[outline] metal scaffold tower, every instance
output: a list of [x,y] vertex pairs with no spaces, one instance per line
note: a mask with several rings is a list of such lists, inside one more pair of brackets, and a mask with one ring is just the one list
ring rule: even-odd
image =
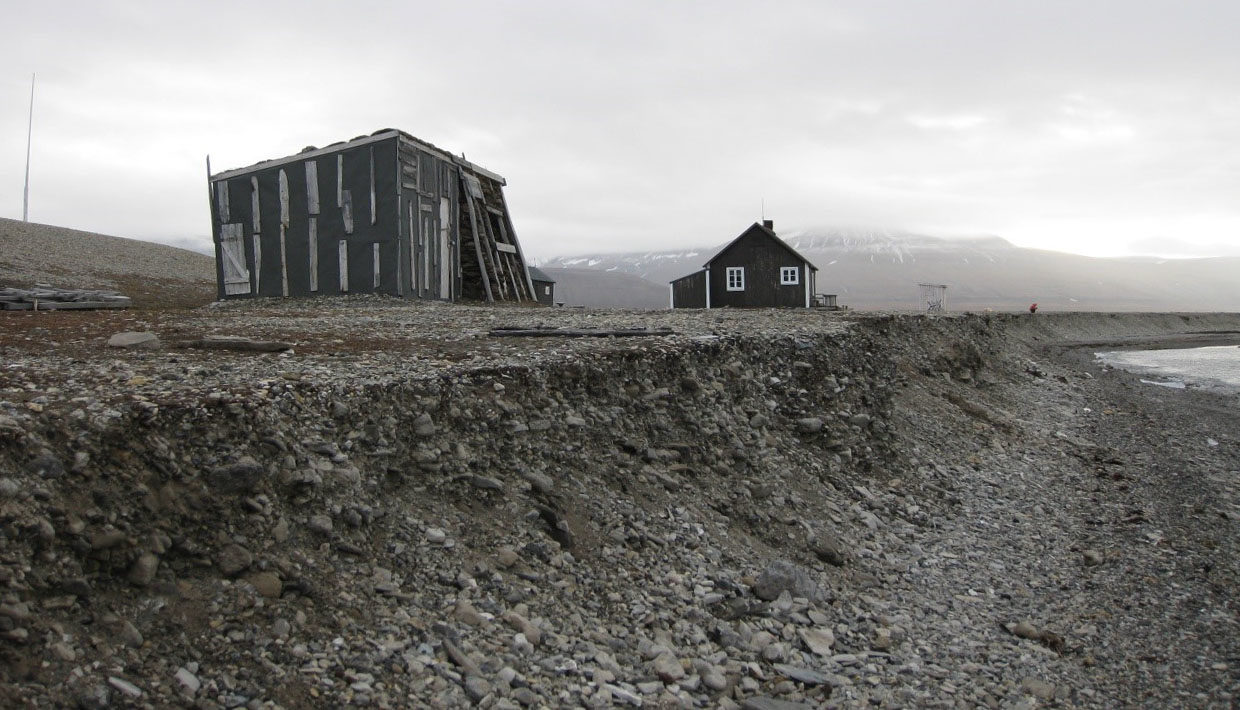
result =
[[919,283],[920,307],[928,312],[942,312],[947,310],[947,298],[946,294],[947,288],[947,284],[941,284]]

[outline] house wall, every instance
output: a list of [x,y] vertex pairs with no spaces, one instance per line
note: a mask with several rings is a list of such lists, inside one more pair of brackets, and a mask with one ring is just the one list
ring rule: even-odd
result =
[[[220,298],[332,295],[341,293],[340,242],[345,241],[348,293],[383,293],[396,295],[402,291],[398,267],[401,250],[398,217],[397,140],[395,136],[299,160],[279,161],[269,167],[230,173],[228,178],[213,181],[212,208]],[[220,238],[223,227],[238,224],[244,236],[246,268],[250,271],[250,293],[225,295]],[[317,166],[318,214],[311,213],[306,166],[311,161]],[[375,285],[374,245],[379,246],[379,284]],[[222,213],[220,190],[227,193],[227,214]],[[255,223],[255,182],[257,186],[258,219]],[[311,277],[312,264],[316,264],[317,284]],[[351,225],[346,224],[345,210],[351,210]],[[281,190],[281,172],[287,189]]]
[[554,282],[551,282],[533,279],[532,282],[534,286],[536,298],[539,303],[550,306],[554,305]]
[[[711,307],[804,307],[806,291],[804,261],[798,259],[755,225],[710,262],[710,277]],[[745,287],[743,291],[728,291],[726,287],[727,267],[745,267]],[[799,276],[797,285],[780,285],[780,267],[797,267]]]
[[707,304],[705,291],[706,277],[706,271],[702,270],[688,275],[671,282],[672,298],[672,308],[705,308]]

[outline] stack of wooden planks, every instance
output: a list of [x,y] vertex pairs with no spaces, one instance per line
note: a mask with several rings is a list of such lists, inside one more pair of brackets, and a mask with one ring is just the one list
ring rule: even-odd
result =
[[[529,277],[521,249],[516,237],[500,185],[484,176],[474,175],[463,169],[460,173],[460,196],[463,203],[461,233],[462,241],[472,238],[478,273],[484,288],[486,301],[536,301],[533,284]],[[464,250],[461,258],[463,262],[468,259]],[[473,274],[473,264],[467,270]]]
[[128,308],[133,304],[130,298],[114,291],[91,289],[73,289],[59,288],[46,284],[36,284],[33,288],[23,289],[10,287],[0,289],[0,307],[4,310],[66,310],[121,309]]

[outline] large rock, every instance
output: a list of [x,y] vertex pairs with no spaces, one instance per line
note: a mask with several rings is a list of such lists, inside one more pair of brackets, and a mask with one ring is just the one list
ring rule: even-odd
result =
[[265,470],[256,460],[248,456],[243,456],[233,464],[212,469],[207,476],[207,481],[214,490],[227,494],[238,494],[251,492],[257,487],[263,476]]
[[253,555],[245,548],[236,544],[232,544],[223,548],[217,556],[216,563],[224,575],[231,577],[236,576],[248,569],[253,561]]
[[807,685],[829,685],[831,682],[831,677],[823,673],[811,669],[794,666],[787,664],[780,664],[778,663],[773,665],[774,670],[787,677],[797,682]]
[[246,579],[256,590],[260,595],[266,598],[280,598],[282,591],[282,581],[277,573],[269,571],[262,571],[251,575]]
[[131,349],[158,349],[161,345],[157,335],[150,332],[122,332],[112,335],[109,339],[107,345],[113,347]]
[[153,581],[159,568],[159,558],[154,554],[149,552],[140,555],[130,568],[128,574],[128,581],[135,586],[142,587],[149,586]]
[[818,417],[807,417],[796,420],[796,423],[798,431],[807,434],[812,434],[821,432],[824,428],[824,421]]
[[413,422],[414,432],[419,436],[429,436],[435,433],[436,428],[430,415],[424,412],[418,415]]
[[785,560],[775,560],[768,564],[757,577],[754,586],[754,592],[761,600],[774,601],[782,592],[787,591],[794,597],[802,597],[812,600],[818,599],[819,589],[810,570]]
[[821,560],[835,566],[841,566],[845,564],[848,557],[846,549],[839,539],[828,533],[820,531],[813,535],[809,541],[809,546],[816,556]]
[[49,453],[44,453],[31,460],[27,467],[30,473],[38,477],[52,479],[59,478],[65,474],[65,468],[60,459]]
[[802,628],[798,629],[798,633],[807,648],[813,653],[819,656],[826,657],[831,657],[832,653],[832,647],[835,641],[833,633],[829,629],[825,628]]
[[503,615],[503,619],[512,627],[522,633],[531,644],[536,645],[540,643],[542,635],[541,629],[526,619],[520,614],[514,611],[508,611]]
[[663,653],[654,659],[652,666],[653,672],[662,680],[666,683],[671,683],[683,678],[685,675],[684,670],[679,660],[671,653]]

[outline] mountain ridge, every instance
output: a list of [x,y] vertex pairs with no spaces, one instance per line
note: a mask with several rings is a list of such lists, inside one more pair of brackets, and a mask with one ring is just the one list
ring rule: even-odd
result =
[[[818,267],[818,292],[838,294],[841,304],[860,309],[917,309],[917,282],[947,283],[949,308],[965,310],[1016,310],[1038,301],[1041,308],[1057,310],[1142,311],[1240,311],[1240,257],[1201,257],[1181,260],[1142,256],[1094,257],[1017,246],[999,236],[940,237],[893,230],[801,230],[784,235],[785,241]],[[639,287],[631,303],[618,298],[613,287],[609,306],[642,307],[654,285],[665,290],[669,281],[699,270],[726,242],[711,247],[637,251],[624,253],[588,253],[545,260],[540,266],[554,277],[565,267],[636,276],[652,284]],[[599,306],[586,297],[580,305]]]

